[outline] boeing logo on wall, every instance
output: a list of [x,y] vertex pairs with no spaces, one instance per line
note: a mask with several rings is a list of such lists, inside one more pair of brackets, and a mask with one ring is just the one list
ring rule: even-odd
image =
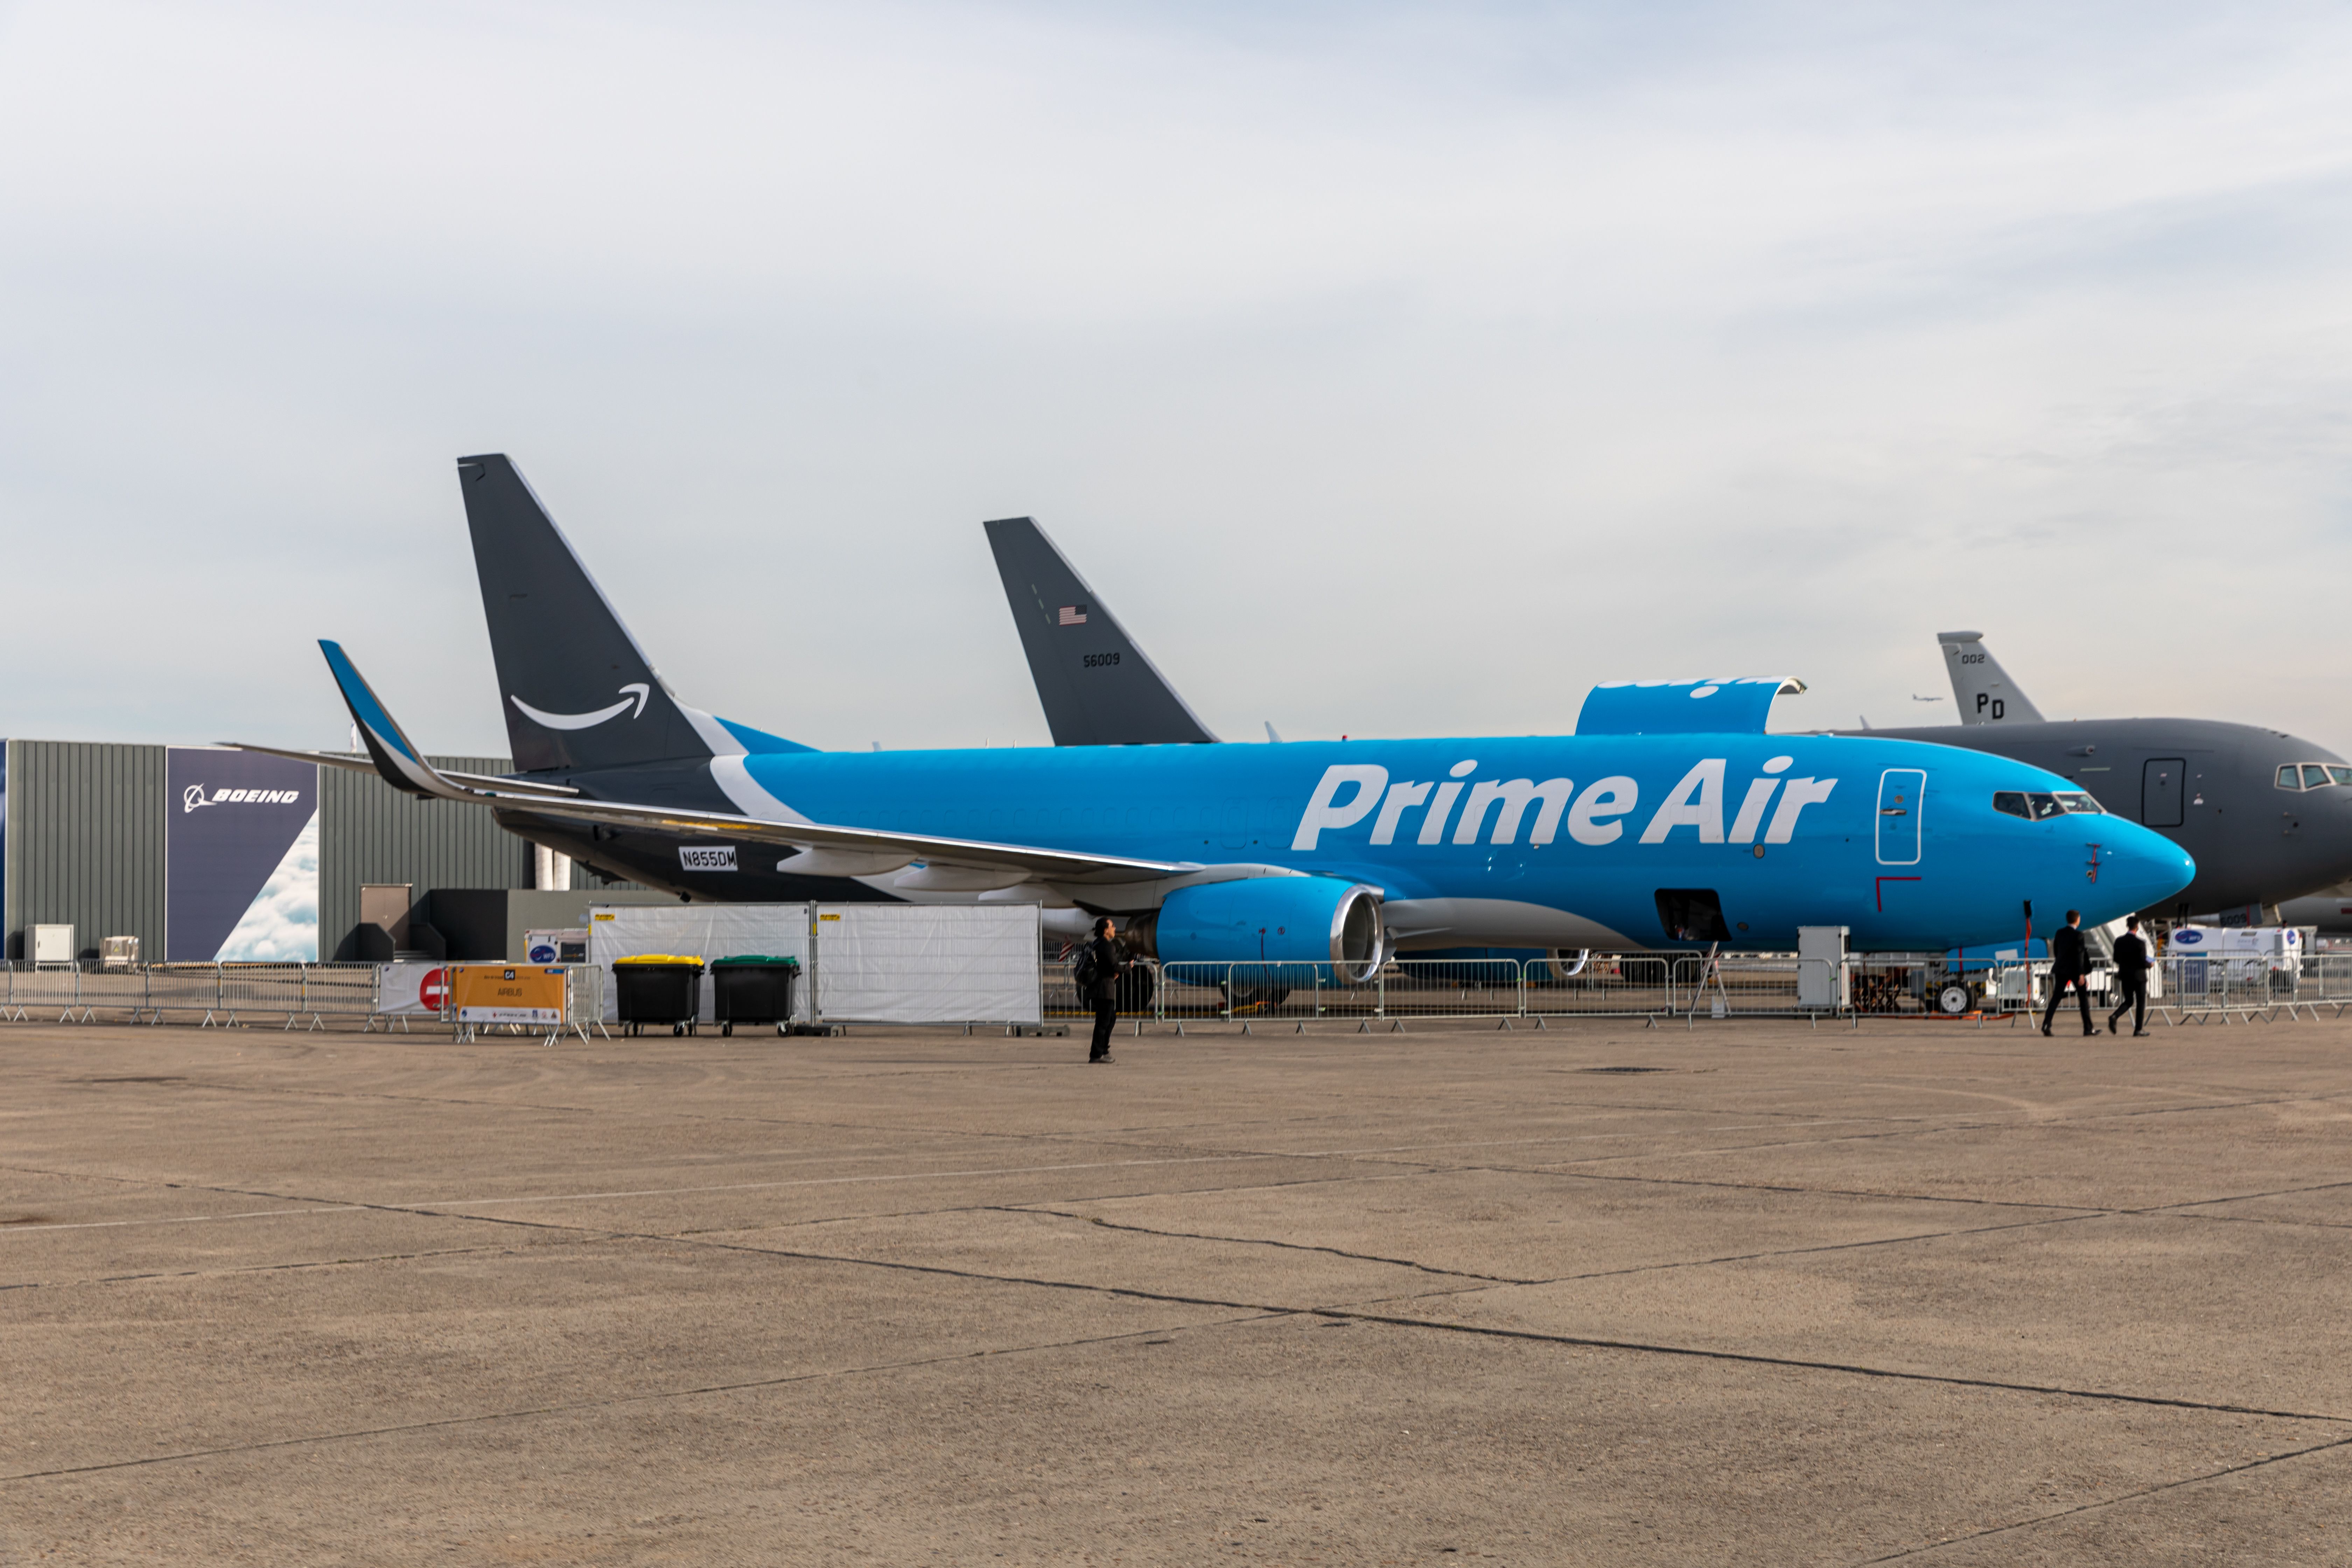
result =
[[634,693],[635,712],[631,714],[632,719],[641,716],[649,700],[649,686],[645,683],[628,683],[618,688],[624,699],[614,705],[584,713],[561,714],[543,711],[523,701],[520,697],[510,694],[509,700],[520,712],[546,728],[562,731],[583,730],[602,723],[630,709],[633,701],[628,694]]
[[183,814],[192,813],[202,807],[229,804],[274,805],[297,804],[300,799],[300,791],[238,788],[218,789],[207,796],[204,784],[191,784],[183,792]]

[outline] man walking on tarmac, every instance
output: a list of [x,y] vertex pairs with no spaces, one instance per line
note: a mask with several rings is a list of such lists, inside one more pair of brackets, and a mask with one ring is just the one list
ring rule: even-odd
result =
[[1096,921],[1093,938],[1082,952],[1076,974],[1082,994],[1089,998],[1096,1013],[1088,1063],[1113,1063],[1108,1052],[1108,1042],[1118,1019],[1118,982],[1129,963],[1122,948],[1117,942],[1114,923],[1108,916]]
[[2127,918],[2126,933],[2115,942],[2114,955],[2121,1000],[2107,1020],[2109,1034],[2117,1032],[2117,1021],[2126,1010],[2134,1011],[2134,1038],[2147,1036],[2144,1023],[2147,996],[2147,974],[2152,966],[2146,941],[2139,935],[2139,918],[2136,915]]
[[2053,934],[2049,944],[2052,958],[2051,994],[2040,1028],[2044,1037],[2051,1035],[2053,1017],[2068,986],[2074,986],[2081,1012],[2084,1036],[2095,1035],[2085,982],[2088,969],[2084,937],[2080,928],[2080,910],[2068,910],[2065,925]]

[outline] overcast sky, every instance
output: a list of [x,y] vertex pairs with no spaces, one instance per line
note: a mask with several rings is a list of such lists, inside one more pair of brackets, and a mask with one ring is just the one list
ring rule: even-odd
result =
[[2267,722],[2352,753],[2343,658],[2352,514],[2352,15],[2337,5],[0,5],[0,734],[341,745],[346,722],[312,638],[341,639],[415,740],[435,751],[506,750],[452,458],[511,453],[677,690],[692,703],[825,748],[1046,742],[980,521],[1036,515],[1214,730],[1230,738],[1563,731],[1594,680],[1787,672],[1809,681],[1776,728],[1950,721],[1937,630],[1975,627],[2051,717],[2171,712]]

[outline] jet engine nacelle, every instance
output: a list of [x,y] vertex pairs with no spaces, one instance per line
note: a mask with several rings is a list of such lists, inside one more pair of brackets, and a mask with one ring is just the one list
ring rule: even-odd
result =
[[1157,957],[1164,963],[1236,962],[1330,963],[1351,984],[1370,979],[1386,956],[1380,889],[1328,876],[1256,878],[1185,887],[1169,894],[1149,926]]

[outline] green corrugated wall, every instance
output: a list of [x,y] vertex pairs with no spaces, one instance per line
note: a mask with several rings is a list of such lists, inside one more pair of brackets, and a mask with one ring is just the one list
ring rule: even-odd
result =
[[[13,740],[6,742],[5,823],[0,826],[0,921],[8,958],[24,957],[24,929],[34,923],[73,923],[79,948],[90,951],[105,935],[136,934],[150,962],[165,952],[165,746]],[[331,960],[359,918],[359,887],[366,882],[411,883],[419,896],[433,888],[514,888],[532,885],[532,847],[498,827],[486,809],[405,796],[372,776],[325,767],[320,783],[320,956]],[[510,764],[502,757],[433,757],[436,766],[483,773],[503,773]]]

